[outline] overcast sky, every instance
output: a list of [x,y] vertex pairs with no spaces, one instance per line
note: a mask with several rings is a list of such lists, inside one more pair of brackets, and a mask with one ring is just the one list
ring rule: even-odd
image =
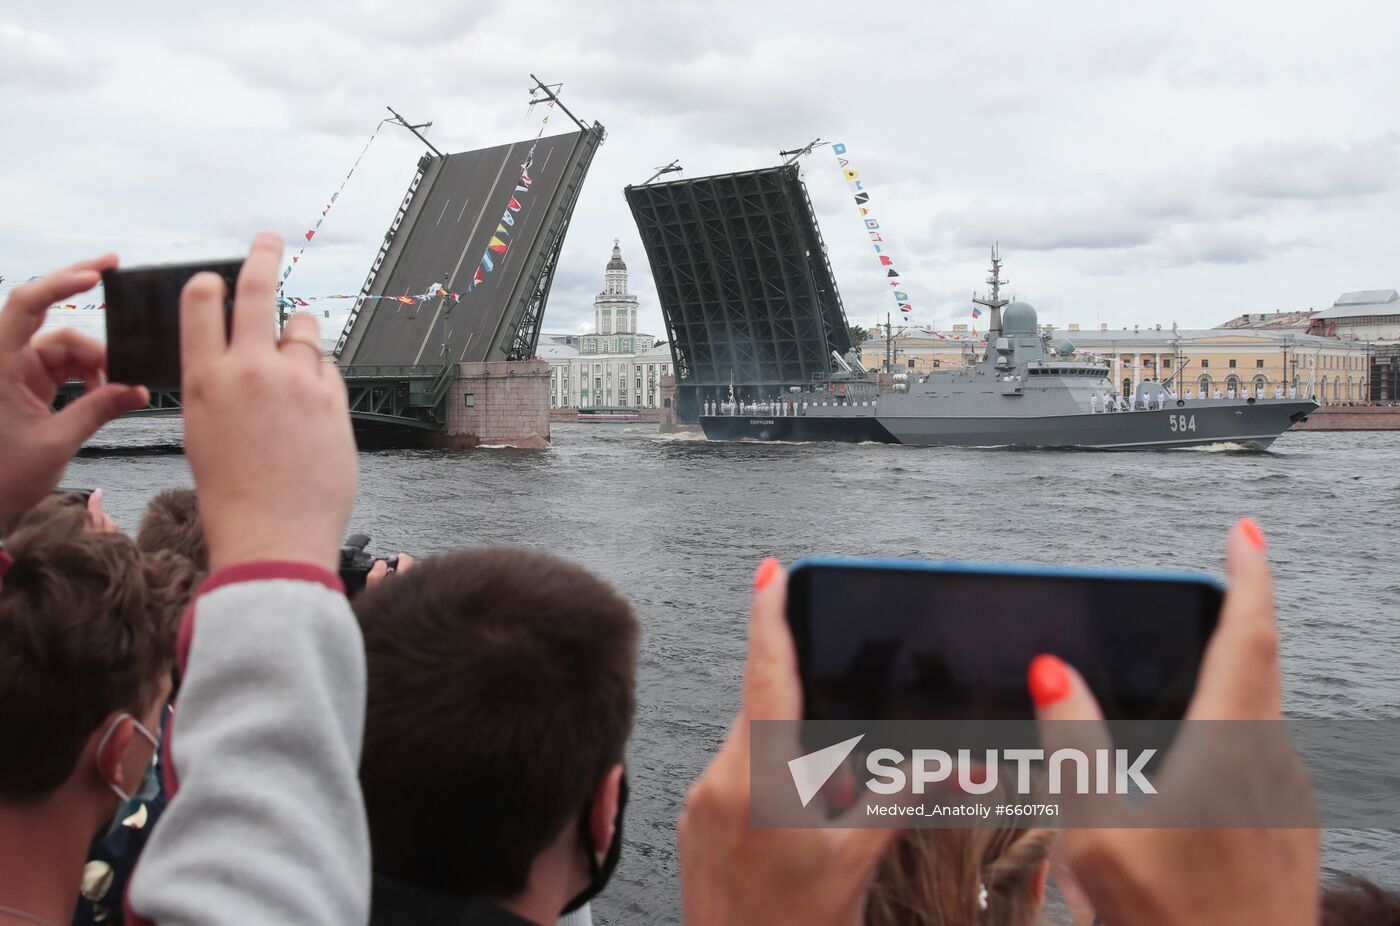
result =
[[[467,150],[533,136],[540,123],[526,112],[529,72],[563,84],[566,104],[608,128],[573,221],[545,320],[546,331],[586,330],[613,238],[621,238],[646,332],[664,332],[649,271],[621,188],[677,157],[690,176],[760,167],[815,137],[847,143],[915,307],[911,320],[942,327],[968,320],[970,292],[984,280],[988,245],[999,239],[1013,291],[1053,323],[1211,326],[1239,313],[1327,306],[1343,290],[1400,287],[1396,229],[1400,227],[1400,3],[941,2],[830,3],[537,0],[531,4],[374,0],[207,4],[7,1],[0,10],[0,109],[5,167],[0,173],[0,273],[14,280],[110,248],[128,264],[237,255],[256,230],[273,227],[299,243],[390,104],[414,120],[434,120],[429,136],[443,150]],[[383,129],[287,287],[306,295],[357,291],[423,147],[401,129]],[[885,315],[889,292],[829,147],[802,166],[850,318],[863,324]]]

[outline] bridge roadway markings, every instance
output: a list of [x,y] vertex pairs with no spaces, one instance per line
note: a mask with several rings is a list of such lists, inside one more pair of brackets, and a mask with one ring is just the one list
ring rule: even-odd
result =
[[[392,263],[385,265],[373,290],[375,294],[412,294],[444,281],[443,272],[451,270],[444,285],[460,292],[473,274],[518,181],[519,167],[532,140],[452,155],[439,165],[436,178],[419,191],[411,225],[406,221],[399,234],[405,238]],[[541,138],[532,171],[534,182],[526,200],[526,210],[512,230],[510,253],[520,249],[524,255],[487,275],[485,284],[450,308],[449,351],[467,361],[503,359],[502,333],[507,314],[515,308],[520,280],[528,273],[549,225],[574,154],[585,139],[579,132]],[[431,311],[388,311],[388,301],[360,318],[365,327],[347,364],[406,364],[441,361],[442,300],[434,300]],[[434,225],[432,211],[435,206],[442,215],[444,201],[459,202],[459,222]],[[465,209],[473,209],[472,220],[466,220]],[[552,156],[556,148],[562,156],[556,161]]]
[[[448,278],[447,288],[452,289],[457,276],[472,246],[472,239],[477,229],[481,227],[481,220],[492,197],[488,196],[483,199],[482,207],[478,211],[472,225],[472,230],[468,235]],[[445,303],[445,299],[439,299],[436,304],[433,318],[426,331],[414,362],[421,363],[423,354]],[[491,191],[494,192],[508,163],[512,162],[515,149],[520,143],[510,145],[506,154],[502,159],[491,185]],[[449,330],[447,341],[451,342],[451,334]]]

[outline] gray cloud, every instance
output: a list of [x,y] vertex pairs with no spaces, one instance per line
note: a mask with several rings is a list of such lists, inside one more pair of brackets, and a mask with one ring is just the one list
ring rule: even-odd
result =
[[1400,188],[1400,134],[1388,134],[1383,136],[1341,143],[1306,140],[1285,143],[1249,145],[1238,150],[1221,170],[1219,180],[1222,190],[1260,199],[1330,200],[1362,198]]
[[[1357,17],[1341,13],[1296,19],[1259,0],[1227,8],[1207,0],[1182,0],[1169,6],[1006,0],[992,6],[892,0],[875,13],[833,0],[810,0],[797,15],[782,1],[539,0],[527,8],[472,0],[421,0],[407,13],[393,0],[187,6],[179,17],[137,16],[155,5],[74,2],[6,9],[0,51],[0,122],[23,133],[0,175],[2,273],[29,274],[109,246],[135,261],[222,256],[262,226],[283,230],[293,242],[326,201],[389,103],[412,118],[436,122],[428,136],[447,151],[475,148],[533,135],[540,122],[525,109],[529,72],[563,83],[568,105],[609,127],[572,224],[545,324],[553,330],[587,325],[612,237],[622,238],[646,331],[661,334],[661,313],[621,187],[678,156],[688,176],[774,164],[777,150],[820,136],[847,142],[866,178],[921,323],[966,320],[966,296],[985,276],[986,246],[999,239],[1018,290],[1049,314],[1071,305],[1078,320],[1214,322],[1242,311],[1327,303],[1341,290],[1400,283],[1392,236],[1400,215],[1396,144],[1400,123],[1389,89],[1400,85],[1400,58],[1386,54],[1326,55],[1316,49],[1353,47]],[[385,129],[293,276],[299,292],[340,292],[359,286],[422,148],[401,129]],[[855,320],[883,317],[890,295],[828,149],[802,164],[842,294]],[[1400,7],[1369,9],[1365,28],[1377,36],[1400,29]]]
[[101,63],[92,57],[75,55],[73,50],[45,32],[12,23],[0,22],[0,86],[11,85],[43,90],[72,91],[94,86],[101,77]]

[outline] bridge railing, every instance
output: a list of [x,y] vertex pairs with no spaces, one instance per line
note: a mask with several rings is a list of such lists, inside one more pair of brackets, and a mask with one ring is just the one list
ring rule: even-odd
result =
[[419,365],[354,364],[340,367],[341,375],[347,379],[425,378],[439,377],[444,371],[441,364]]

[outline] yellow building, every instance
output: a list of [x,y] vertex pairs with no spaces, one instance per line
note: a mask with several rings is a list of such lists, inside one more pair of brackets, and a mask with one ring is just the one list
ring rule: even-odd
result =
[[[1312,336],[1292,331],[1236,329],[1144,330],[1079,330],[1073,325],[1067,330],[1050,330],[1052,347],[1066,340],[1074,341],[1078,357],[1097,356],[1113,368],[1112,379],[1126,396],[1142,381],[1173,381],[1178,394],[1222,391],[1246,387],[1271,391],[1277,385],[1295,385],[1301,395],[1312,395],[1325,404],[1365,401],[1368,395],[1369,351],[1367,343]],[[897,334],[888,345],[883,338],[868,339],[861,347],[862,360],[869,369],[885,369],[887,355],[893,353],[893,371],[923,373],[962,366],[985,350],[985,343],[962,331],[936,332],[929,329],[911,328]]]

